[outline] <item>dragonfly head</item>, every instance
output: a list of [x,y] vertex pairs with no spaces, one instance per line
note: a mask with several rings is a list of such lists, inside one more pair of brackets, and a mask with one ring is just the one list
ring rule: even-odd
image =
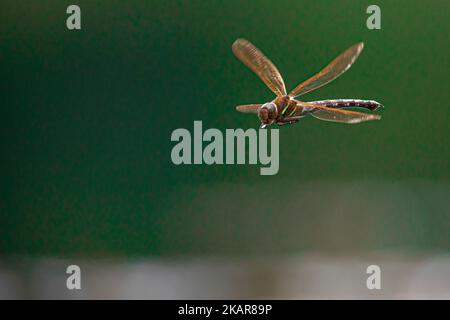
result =
[[277,118],[278,112],[275,103],[271,102],[262,105],[258,110],[258,116],[264,126],[270,124]]

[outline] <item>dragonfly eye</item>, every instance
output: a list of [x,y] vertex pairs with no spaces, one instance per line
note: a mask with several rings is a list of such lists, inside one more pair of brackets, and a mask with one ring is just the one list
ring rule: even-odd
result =
[[259,110],[258,113],[259,118],[263,121],[267,120],[269,117],[269,111],[267,107],[262,106]]
[[261,121],[265,123],[269,123],[272,120],[276,119],[277,115],[277,109],[274,103],[270,102],[272,103],[267,103],[261,106],[258,112],[258,115]]
[[277,116],[277,109],[274,103],[270,102],[272,103],[267,103],[266,106],[269,113],[269,118],[271,119],[275,119]]

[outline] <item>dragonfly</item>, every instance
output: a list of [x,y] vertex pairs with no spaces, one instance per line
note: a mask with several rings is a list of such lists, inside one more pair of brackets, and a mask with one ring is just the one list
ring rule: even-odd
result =
[[314,101],[307,102],[298,100],[296,98],[321,87],[336,79],[350,68],[362,51],[364,46],[362,42],[356,44],[344,51],[319,72],[296,87],[288,94],[281,74],[272,62],[255,46],[250,42],[244,39],[237,39],[232,46],[232,50],[236,57],[257,75],[277,97],[273,101],[262,104],[237,105],[236,110],[243,113],[256,114],[261,122],[261,129],[272,124],[283,125],[296,123],[302,118],[309,115],[321,120],[352,124],[381,119],[379,115],[347,110],[349,108],[360,108],[373,111],[384,106],[373,100],[347,99],[337,99]]

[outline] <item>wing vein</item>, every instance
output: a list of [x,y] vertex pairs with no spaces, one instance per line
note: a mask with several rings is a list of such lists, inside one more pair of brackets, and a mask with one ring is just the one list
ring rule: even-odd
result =
[[237,39],[232,46],[232,50],[236,57],[260,77],[261,80],[278,96],[282,96],[286,95],[286,91],[284,82],[279,72],[273,63],[258,49],[251,43],[244,39]]

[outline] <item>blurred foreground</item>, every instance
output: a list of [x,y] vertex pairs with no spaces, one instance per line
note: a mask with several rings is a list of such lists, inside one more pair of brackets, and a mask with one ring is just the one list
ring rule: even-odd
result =
[[[85,260],[35,259],[9,258],[0,260],[0,299],[208,299],[450,299],[450,255],[425,254],[398,255],[385,252],[359,256],[349,256],[341,257],[311,253],[290,257],[275,257],[271,259],[235,259],[227,260],[218,258],[138,260],[133,261],[101,260]],[[75,263],[81,267],[81,290],[67,290],[66,285],[66,267]],[[381,269],[381,290],[369,290],[366,286],[367,275],[366,270],[370,264],[377,264]]]

